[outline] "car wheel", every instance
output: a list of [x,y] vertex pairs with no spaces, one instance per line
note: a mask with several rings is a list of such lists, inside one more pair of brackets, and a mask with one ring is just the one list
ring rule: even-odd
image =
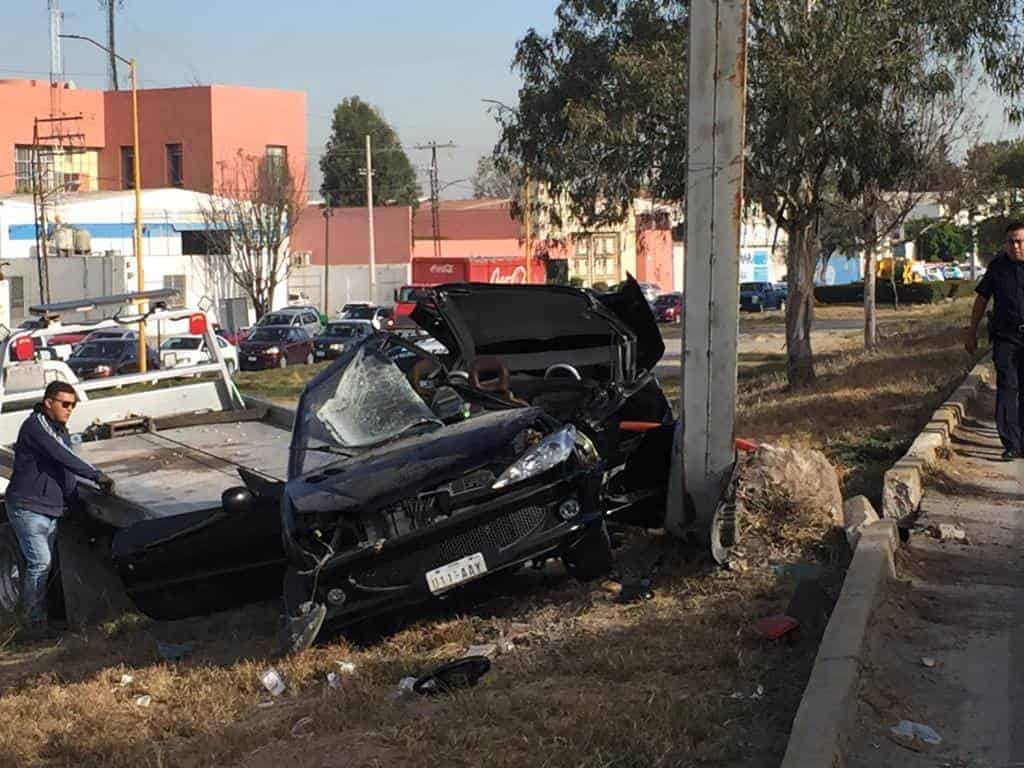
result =
[[5,521],[0,524],[0,616],[13,619],[18,612],[21,596],[21,578],[25,568],[25,564],[17,538],[10,524]]
[[311,352],[307,355],[306,360],[306,365],[312,365],[314,362],[314,356],[312,352]]
[[279,359],[279,368],[284,369],[287,367],[288,362],[285,354],[282,354]]
[[612,569],[613,561],[610,539],[604,521],[599,524],[591,526],[570,550],[563,555],[563,562],[569,574],[578,580],[583,581],[593,580],[607,573]]

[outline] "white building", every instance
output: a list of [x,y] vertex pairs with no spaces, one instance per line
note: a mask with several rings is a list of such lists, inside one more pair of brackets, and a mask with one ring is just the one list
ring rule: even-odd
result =
[[[210,255],[202,209],[209,196],[203,193],[174,188],[142,190],[142,246],[145,289],[178,288],[185,304],[209,310],[224,327],[232,328],[250,324],[254,319],[243,289],[234,282],[224,264],[224,256]],[[135,194],[129,190],[64,194],[58,205],[48,204],[47,219],[51,235],[47,261],[51,301],[71,300],[138,289],[133,240],[135,215]],[[0,196],[0,261],[9,263],[3,268],[10,284],[12,322],[17,323],[40,298],[34,209],[31,195]],[[282,279],[274,298],[273,307],[287,303],[287,284]]]

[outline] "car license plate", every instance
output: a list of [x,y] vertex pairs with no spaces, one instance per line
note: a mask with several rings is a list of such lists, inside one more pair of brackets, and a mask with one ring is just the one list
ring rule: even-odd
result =
[[248,358],[247,358],[249,362],[255,362],[257,361],[257,357],[255,356],[248,356]]
[[484,575],[487,571],[487,566],[482,553],[475,553],[435,569],[427,572],[426,577],[428,587],[434,595]]
[[316,354],[317,357],[321,357],[325,356],[325,351],[323,350],[318,350],[317,349]]

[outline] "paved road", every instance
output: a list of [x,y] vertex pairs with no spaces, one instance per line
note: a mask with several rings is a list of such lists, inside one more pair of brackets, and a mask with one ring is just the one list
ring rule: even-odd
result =
[[[1024,493],[1024,462],[1005,464],[994,460],[1001,452],[990,417],[992,403],[988,396],[978,409],[980,416],[957,434],[954,458],[938,472],[923,499],[921,525],[957,524],[967,532],[968,543],[939,542],[923,533],[914,533],[898,559],[902,584],[896,585],[874,621],[871,658],[862,688],[851,768],[954,766],[958,768],[1024,766]],[[925,723],[937,730],[944,742],[920,755],[895,744],[885,734],[900,718]],[[921,659],[932,658],[937,664],[929,669]]]

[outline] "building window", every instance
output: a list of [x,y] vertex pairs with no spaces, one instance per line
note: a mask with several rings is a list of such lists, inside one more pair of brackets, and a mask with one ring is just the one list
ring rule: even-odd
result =
[[167,181],[168,186],[177,187],[181,187],[184,185],[183,176],[183,145],[179,143],[166,144],[166,159]]
[[163,280],[163,285],[164,289],[176,290],[183,301],[186,299],[186,275],[175,275],[164,275]]
[[121,146],[121,181],[123,189],[134,189],[134,149],[131,147]]
[[589,239],[586,237],[582,237],[576,241],[576,246],[575,251],[577,255],[584,256],[588,253]]
[[229,231],[204,230],[188,230],[181,233],[182,254],[199,256],[211,254],[216,255],[231,254],[231,239]]
[[[99,151],[95,149],[75,147],[57,147],[45,146],[40,153],[40,169],[42,176],[42,186],[45,191],[60,189],[66,191],[92,191],[97,188]],[[15,192],[32,192],[35,173],[36,153],[31,145],[16,145],[15,150]]]
[[277,174],[283,174],[287,166],[287,149],[285,146],[267,145],[265,153],[265,165],[268,173]]
[[25,305],[24,298],[24,277],[8,276],[7,280],[9,284],[9,292],[10,306],[12,310],[23,310]]

